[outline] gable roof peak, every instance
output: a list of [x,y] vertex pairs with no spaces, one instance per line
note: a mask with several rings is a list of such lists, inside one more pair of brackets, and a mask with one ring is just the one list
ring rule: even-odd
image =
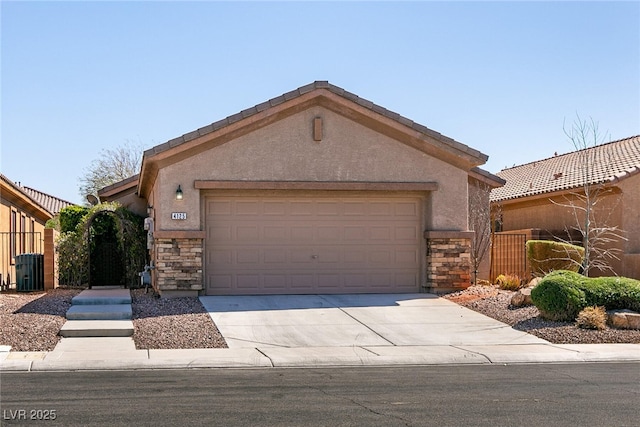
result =
[[187,156],[189,152],[197,152],[206,144],[222,135],[237,135],[254,130],[264,125],[271,123],[274,117],[283,117],[287,114],[292,114],[315,103],[339,111],[352,111],[369,122],[383,123],[389,133],[396,135],[402,135],[413,142],[422,150],[428,149],[439,154],[453,164],[461,164],[470,168],[486,163],[488,156],[479,151],[430,129],[411,120],[348,91],[325,80],[318,80],[263,102],[149,149],[144,152],[138,183],[139,194],[146,194],[155,178],[160,160],[167,163],[171,157]]

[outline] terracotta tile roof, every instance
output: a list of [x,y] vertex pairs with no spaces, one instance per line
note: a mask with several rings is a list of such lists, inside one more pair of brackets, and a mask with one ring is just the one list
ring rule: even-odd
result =
[[36,202],[43,207],[53,215],[55,215],[60,212],[63,208],[74,205],[75,204],[34,189],[29,187],[21,186],[20,189],[32,199]]
[[488,156],[468,146],[443,135],[396,113],[347,91],[326,81],[316,81],[259,104],[206,126],[185,134],[145,151],[144,156],[149,157],[165,151],[189,141],[216,131],[229,125],[295,98],[318,89],[324,89],[351,101],[361,106],[398,122],[432,138],[474,157],[481,159],[483,164],[488,160]]
[[[502,201],[582,187],[585,183],[592,184],[615,182],[640,172],[640,135],[603,144],[597,146],[502,170],[496,175],[506,180],[506,184],[502,187],[491,191],[491,201]],[[591,165],[588,172],[583,165]]]

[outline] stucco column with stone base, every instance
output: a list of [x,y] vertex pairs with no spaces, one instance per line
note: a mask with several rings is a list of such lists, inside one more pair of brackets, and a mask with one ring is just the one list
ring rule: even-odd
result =
[[203,237],[167,237],[163,237],[164,233],[160,232],[155,235],[154,245],[155,253],[155,280],[154,287],[162,297],[172,297],[197,296],[203,288]]
[[471,286],[471,244],[473,232],[469,231],[426,231],[424,235],[427,244],[426,275],[426,291],[438,294],[461,290]]

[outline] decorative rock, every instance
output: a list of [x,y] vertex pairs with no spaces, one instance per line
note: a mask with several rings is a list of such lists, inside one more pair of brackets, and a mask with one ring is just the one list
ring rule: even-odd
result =
[[542,277],[535,277],[528,283],[526,287],[528,288],[532,288],[538,285],[538,284],[542,279]]
[[516,292],[513,296],[511,300],[511,305],[517,307],[523,306],[532,305],[533,303],[531,299],[531,288],[522,288]]
[[640,330],[640,313],[635,312],[631,310],[623,309],[618,309],[616,310],[611,310],[607,311],[608,318],[608,322],[611,327],[621,329],[636,329]]

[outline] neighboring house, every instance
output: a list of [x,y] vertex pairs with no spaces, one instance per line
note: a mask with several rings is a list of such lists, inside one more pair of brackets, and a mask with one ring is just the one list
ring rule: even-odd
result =
[[[610,245],[619,250],[619,260],[612,260],[611,265],[615,274],[640,279],[640,135],[593,147],[503,170],[496,175],[506,180],[504,187],[494,189],[491,194],[491,202],[494,209],[501,212],[499,226],[504,233],[525,233],[534,238],[570,240],[580,244],[580,234],[566,232],[576,225],[575,211],[570,204],[580,205],[573,195],[584,193],[585,176],[589,176],[588,184],[602,186],[606,194],[598,204],[596,216],[610,227],[617,226],[627,240],[621,239]],[[584,173],[589,165],[589,174]]]
[[192,295],[261,294],[444,292],[467,287],[470,281],[469,180],[483,180],[495,187],[501,185],[501,179],[476,168],[487,161],[486,155],[324,81],[317,81],[145,151],[139,175],[99,191],[101,201],[121,201],[139,214],[148,215],[150,258],[153,264],[153,287],[164,296]]
[[45,253],[45,223],[63,208],[73,204],[60,199],[27,187],[23,187],[0,174],[0,267],[1,283],[3,289],[15,284],[15,256],[27,253]]

